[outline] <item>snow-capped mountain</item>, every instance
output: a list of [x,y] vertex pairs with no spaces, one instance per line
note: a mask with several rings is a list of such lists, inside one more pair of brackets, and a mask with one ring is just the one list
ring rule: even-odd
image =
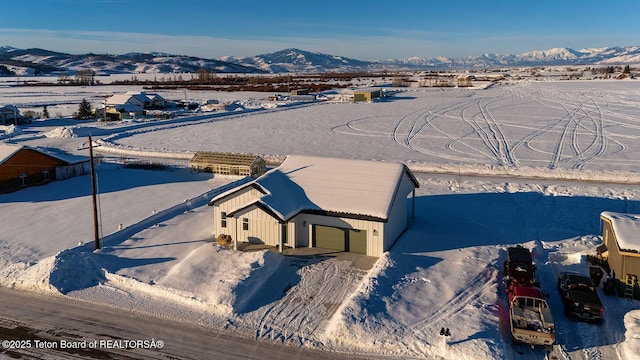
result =
[[20,49],[4,46],[0,48],[0,66],[5,66],[19,73],[22,68],[22,73],[33,75],[69,72],[92,69],[101,74],[130,73],[183,73],[187,72],[194,73],[200,69],[205,68],[211,72],[226,73],[263,73],[259,69],[215,59],[207,59],[195,57],[154,52],[150,53],[128,53],[123,55],[101,54],[89,54],[75,55],[34,48],[30,49]]
[[488,53],[477,56],[452,58],[442,57],[427,58],[415,57],[377,61],[365,61],[339,56],[291,48],[271,53],[257,55],[252,57],[238,57],[228,56],[217,59],[209,59],[156,52],[144,53],[128,53],[123,55],[101,54],[91,54],[75,55],[40,49],[19,49],[8,46],[0,46],[0,76],[48,74],[81,70],[92,69],[101,74],[124,73],[171,73],[196,72],[202,68],[219,73],[246,73],[335,72],[412,69],[476,69],[519,66],[582,65],[633,65],[640,64],[640,46],[589,48],[578,50],[565,47],[531,51],[518,54],[492,54]]
[[478,56],[455,58],[446,58],[442,57],[430,58],[413,57],[405,59],[388,60],[383,63],[416,67],[453,68],[481,68],[519,66],[578,65],[621,64],[640,64],[640,46],[591,48],[576,50],[567,47],[531,51],[514,55],[510,54],[485,54]]
[[223,60],[259,68],[265,71],[274,73],[291,72],[328,72],[361,71],[367,69],[374,63],[338,56],[315,52],[311,52],[293,48],[290,48],[271,53],[262,54],[251,57],[224,57],[220,59]]

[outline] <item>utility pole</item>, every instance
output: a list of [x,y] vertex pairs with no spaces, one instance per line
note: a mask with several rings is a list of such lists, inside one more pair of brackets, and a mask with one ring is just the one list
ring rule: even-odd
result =
[[94,163],[93,150],[92,139],[90,134],[89,136],[89,142],[90,164],[90,175],[92,190],[92,196],[94,228],[94,246],[95,250],[100,249],[100,243],[98,225],[97,197],[96,185]]

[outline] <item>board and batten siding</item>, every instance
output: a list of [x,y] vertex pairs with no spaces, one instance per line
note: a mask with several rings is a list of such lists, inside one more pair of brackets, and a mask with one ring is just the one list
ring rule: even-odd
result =
[[383,249],[378,256],[382,255],[382,252],[389,250],[407,228],[408,220],[408,207],[407,194],[411,194],[414,189],[413,183],[409,177],[404,175],[398,185],[395,198],[390,210],[389,219],[384,228],[384,240],[381,245]]
[[[233,214],[235,218],[228,218],[228,222],[234,222],[235,234],[230,234],[240,242],[247,242],[275,246],[279,245],[282,229],[282,225],[279,221],[263,210],[254,205]],[[244,230],[245,221],[248,226],[248,230]]]
[[384,223],[375,221],[356,219],[334,217],[312,214],[307,214],[301,213],[290,220],[289,235],[295,235],[295,247],[312,247],[312,225],[319,225],[350,229],[362,230],[366,231],[367,237],[367,256],[380,256],[384,251],[382,246],[384,233]]
[[214,225],[214,237],[223,234],[234,235],[234,233],[229,233],[229,218],[227,222],[227,228],[221,228],[221,222],[222,218],[220,213],[224,212],[228,214],[232,211],[263,196],[261,192],[252,187],[245,187],[216,202],[213,207]]

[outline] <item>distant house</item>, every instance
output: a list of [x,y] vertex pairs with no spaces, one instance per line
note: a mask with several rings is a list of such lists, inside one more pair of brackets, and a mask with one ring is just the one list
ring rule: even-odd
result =
[[210,172],[223,175],[256,176],[262,175],[266,170],[266,162],[262,157],[255,155],[220,152],[214,152],[198,151],[190,161],[190,168],[205,172]]
[[23,123],[25,120],[24,116],[21,115],[19,109],[12,105],[5,105],[0,107],[0,124],[4,125],[19,124]]
[[214,235],[231,235],[236,250],[239,242],[259,243],[273,246],[314,247],[344,252],[351,252],[374,256],[380,256],[391,247],[406,229],[409,219],[408,195],[415,192],[419,185],[411,171],[403,164],[397,163],[289,155],[280,166],[267,172],[253,181],[221,193],[212,199],[208,205],[213,206]]
[[106,99],[103,107],[96,109],[96,118],[111,120],[121,120],[141,117],[145,115],[145,108],[148,108],[151,104],[151,99],[146,94],[139,92],[128,92],[125,94],[120,94],[114,95]]
[[[611,276],[618,280],[620,284],[621,295],[627,293],[636,298],[640,298],[640,289],[638,285],[638,278],[640,275],[640,215],[610,212],[601,212],[600,218],[602,222],[603,242],[606,247],[606,256],[611,272]],[[598,250],[602,253],[604,249]]]
[[382,90],[378,88],[374,88],[370,89],[362,89],[354,90],[354,102],[372,102],[374,99],[379,98],[382,96]]
[[64,179],[75,176],[86,174],[85,165],[88,161],[83,159],[73,158],[69,156],[63,156],[46,152],[33,147],[0,144],[0,192],[8,192],[29,186],[43,184],[51,181]]
[[149,97],[149,103],[147,107],[146,105],[146,108],[151,109],[164,109],[166,106],[166,102],[165,98],[158,94],[147,94],[148,99]]
[[139,107],[143,109],[151,103],[151,99],[148,98],[145,93],[137,92],[126,92],[128,93],[114,95],[106,99],[106,106],[125,105],[133,105]]

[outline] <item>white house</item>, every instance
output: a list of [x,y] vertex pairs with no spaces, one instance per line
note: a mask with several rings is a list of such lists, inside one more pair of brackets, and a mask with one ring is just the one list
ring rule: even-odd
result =
[[[119,120],[139,117],[144,116],[145,112],[144,110],[151,105],[151,100],[144,92],[126,92],[128,93],[114,95],[106,99],[105,104],[107,108],[103,107],[96,109],[96,117],[101,118],[106,117],[110,120]],[[104,113],[105,109],[107,114]]]
[[6,125],[13,124],[17,122],[21,122],[23,120],[19,110],[15,106],[11,105],[0,106],[0,124]]
[[[371,256],[380,256],[385,251],[389,250],[406,228],[414,207],[415,189],[420,186],[411,171],[402,163],[290,155],[280,166],[269,171],[252,181],[219,194],[210,201],[209,205],[213,207],[214,225],[214,235],[226,234],[231,236],[236,250],[238,242],[258,243],[275,246],[304,247],[314,247],[365,254]],[[413,194],[411,204],[407,201],[409,194]]]
[[114,95],[106,99],[106,106],[127,105],[133,105],[139,107],[143,109],[150,103],[150,99],[144,93],[136,92],[126,92],[128,93]]
[[150,109],[164,109],[166,106],[166,102],[165,98],[158,94],[146,94],[149,99],[149,104],[147,107]]

